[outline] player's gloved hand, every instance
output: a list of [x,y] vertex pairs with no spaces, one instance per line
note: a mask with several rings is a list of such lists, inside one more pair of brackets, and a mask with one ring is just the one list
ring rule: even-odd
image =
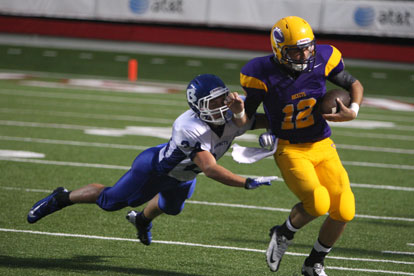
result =
[[262,133],[259,137],[259,143],[261,147],[266,149],[271,150],[273,147],[276,140],[276,137],[272,132],[268,131],[269,132]]
[[267,177],[248,178],[247,177],[245,184],[245,189],[254,189],[262,185],[271,185],[271,182],[279,178],[276,176],[269,176]]

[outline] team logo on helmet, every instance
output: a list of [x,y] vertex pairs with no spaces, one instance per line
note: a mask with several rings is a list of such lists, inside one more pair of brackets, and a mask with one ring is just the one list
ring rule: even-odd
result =
[[190,84],[191,88],[188,88],[187,91],[187,97],[189,102],[190,102],[194,105],[198,104],[197,103],[197,98],[195,94],[196,93],[196,89],[193,84]]
[[275,42],[279,43],[283,43],[285,39],[283,33],[280,28],[276,27],[275,27],[273,31],[273,37]]
[[297,41],[297,45],[300,46],[305,44],[309,44],[312,40],[309,38],[304,38],[302,39],[301,39]]

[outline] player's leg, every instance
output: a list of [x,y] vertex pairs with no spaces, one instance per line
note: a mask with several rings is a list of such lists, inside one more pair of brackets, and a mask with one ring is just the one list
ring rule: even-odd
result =
[[62,187],[55,189],[51,194],[34,204],[29,213],[27,218],[29,223],[35,223],[40,219],[57,211],[63,208],[71,205],[75,203],[95,203],[100,194],[105,187],[103,184],[93,183],[73,191],[69,191]]
[[162,177],[157,180],[157,182],[163,183],[163,190],[148,202],[147,206],[141,212],[135,211],[129,211],[126,217],[128,221],[132,223],[137,228],[137,236],[143,244],[150,245],[152,240],[151,227],[152,229],[152,220],[161,214],[164,213],[171,215],[176,215],[180,213],[184,207],[185,200],[191,196],[194,190],[196,181],[195,179],[191,181],[181,183],[168,177]]
[[[29,211],[27,218],[28,223],[34,223],[42,218],[59,210],[66,206],[71,205],[69,198],[69,193],[66,189],[62,187],[57,187],[51,194],[35,203]],[[62,202],[66,202],[63,206]]]
[[137,231],[137,236],[140,241],[145,245],[150,245],[152,240],[152,235],[151,231],[152,227],[152,220],[163,213],[163,212],[158,206],[159,195],[157,195],[152,199],[150,200],[144,210],[140,212],[132,210],[127,213],[126,219],[130,222],[136,227]]
[[299,198],[301,202],[294,206],[288,218],[282,225],[278,225],[272,228],[270,232],[271,238],[266,254],[267,258],[267,263],[272,271],[277,271],[279,267],[282,257],[291,243],[295,233],[301,228],[315,218],[324,214],[328,211],[330,204],[329,196],[326,188],[322,187],[314,168],[314,163],[312,159],[313,154],[309,153],[311,149],[301,145],[279,144],[275,157],[277,164],[281,171],[286,184],[293,193]]
[[320,275],[326,275],[324,271],[324,260],[331,249],[342,234],[348,221],[353,219],[355,212],[355,205],[354,196],[351,190],[348,176],[342,165],[333,143],[331,139],[326,139],[324,151],[327,158],[316,167],[316,171],[320,179],[321,184],[328,189],[331,201],[331,204],[328,216],[321,227],[318,238],[308,258],[306,259],[302,269],[302,273],[307,276]]
[[97,183],[92,183],[78,189],[74,190],[69,193],[69,200],[73,203],[95,203],[102,191],[105,187],[104,185]]

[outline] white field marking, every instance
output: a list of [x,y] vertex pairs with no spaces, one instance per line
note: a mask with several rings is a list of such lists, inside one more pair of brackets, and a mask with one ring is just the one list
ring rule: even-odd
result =
[[385,134],[362,133],[359,131],[349,132],[341,131],[337,130],[333,132],[333,135],[338,136],[356,137],[367,138],[382,139],[393,140],[410,141],[414,141],[414,136],[405,135]]
[[[141,82],[128,82],[130,83],[106,80],[92,79],[70,79],[65,83],[67,86],[67,88],[76,87],[78,86],[82,88],[87,87],[99,90],[104,90],[114,92],[142,93],[147,94],[166,94],[170,92],[180,92],[182,89],[177,89],[160,85],[155,85],[145,84]],[[28,81],[23,82],[27,83]]]
[[129,93],[158,94],[167,94],[169,91],[174,92],[179,92],[178,90],[165,88],[160,86],[152,86],[144,85],[136,83],[126,83],[114,82],[103,80],[94,80],[86,79],[80,81],[70,80],[66,83],[57,83],[42,81],[33,81],[29,80],[21,81],[20,84],[22,85],[39,87],[54,88],[69,89],[102,91],[119,92]]
[[[137,239],[133,239],[114,237],[109,237],[92,235],[74,234],[65,233],[47,232],[14,229],[0,228],[0,231],[4,232],[21,233],[42,235],[64,237],[82,238],[104,240],[123,241],[139,243],[140,241]],[[220,249],[239,251],[243,251],[259,253],[264,253],[267,251],[260,249],[244,248],[228,246],[224,246],[204,244],[192,243],[176,241],[169,241],[153,240],[152,242],[154,243],[172,245],[176,245],[207,248]],[[354,261],[372,262],[401,264],[408,265],[414,265],[414,262],[398,261],[382,259],[355,258],[342,257],[336,256],[327,256],[326,258],[339,260]],[[308,253],[285,252],[286,256],[287,255],[303,257],[304,256],[308,256]]]
[[[279,208],[260,206],[237,204],[210,202],[202,201],[190,200],[185,201],[190,204],[194,204],[211,206],[215,206],[235,208],[248,209],[261,210],[277,212],[289,213],[290,209],[283,208]],[[366,215],[362,215],[356,214],[355,217],[359,218],[363,218],[381,220],[392,220],[399,221],[414,222],[414,218],[390,217],[378,216]],[[31,191],[31,189],[22,188],[14,187],[0,186],[0,189],[13,190],[18,190]],[[65,162],[60,162],[52,165],[69,165],[65,164],[59,164]],[[106,168],[113,169],[119,169],[121,168],[108,167]],[[48,193],[53,192],[50,190],[45,191]],[[256,176],[243,176],[246,177],[258,177]],[[40,163],[42,162],[32,162],[35,163]],[[49,163],[41,163],[43,164],[47,164]],[[98,168],[95,165],[94,168]],[[40,191],[39,189],[35,192]],[[0,160],[2,160],[1,156]],[[10,160],[13,161],[15,160]]]
[[[147,147],[141,146],[126,145],[114,144],[96,143],[76,141],[61,140],[45,139],[41,139],[25,137],[18,137],[0,136],[0,140],[18,141],[39,143],[52,144],[72,145],[77,146],[84,146],[103,147],[108,148],[131,149],[143,150]],[[414,150],[397,148],[387,148],[373,147],[353,145],[348,145],[336,144],[337,148],[340,148],[352,150],[370,151],[381,152],[397,153],[401,154],[414,154]],[[231,156],[231,153],[226,153],[225,156]],[[271,156],[269,159],[273,159]]]
[[[87,113],[68,112],[52,111],[44,111],[29,109],[0,108],[0,112],[5,113],[32,114],[43,114],[62,117],[95,119],[106,120],[132,121],[137,122],[146,122],[150,121],[152,122],[159,123],[172,124],[174,120],[160,118],[142,117],[138,116],[116,115],[97,114]],[[414,150],[406,149],[390,148],[376,147],[364,146],[352,145],[336,144],[337,148],[357,150],[365,151],[384,152],[402,154],[414,154]],[[107,131],[107,129],[104,130]]]
[[[123,144],[113,144],[92,142],[88,142],[65,140],[42,139],[40,138],[16,137],[4,136],[0,136],[0,140],[14,141],[27,142],[48,144],[69,145],[74,146],[97,147],[104,148],[108,148],[123,149],[130,150],[130,149],[139,151],[144,150],[148,148],[148,146],[125,145]],[[387,190],[408,191],[414,191],[414,187],[408,187],[385,185],[363,184],[351,183],[352,187],[360,188],[379,189]],[[275,180],[278,181],[283,182],[283,179],[279,179]],[[224,155],[230,157],[231,154]]]
[[200,67],[202,64],[200,60],[187,60],[186,63],[187,66],[194,67]]
[[59,54],[55,51],[50,50],[47,50],[43,51],[42,55],[45,57],[55,57]]
[[28,151],[24,151],[8,150],[1,150],[0,148],[0,157],[22,158],[44,158],[46,154],[33,152]]
[[29,92],[22,90],[18,90],[0,89],[0,94],[17,96],[30,97],[50,98],[59,99],[69,99],[83,101],[109,102],[113,104],[114,103],[144,104],[162,105],[169,106],[175,106],[184,107],[188,108],[188,104],[184,101],[165,100],[155,99],[139,99],[127,97],[115,96],[96,95],[90,94],[74,94],[55,92],[45,92],[35,91]]
[[18,109],[4,108],[0,108],[0,113],[6,113],[29,114],[33,114],[50,115],[54,117],[58,117],[81,118],[93,119],[108,120],[127,121],[142,122],[147,122],[145,123],[151,122],[165,124],[171,124],[175,121],[173,120],[161,118],[145,117],[136,116],[120,115],[109,115],[103,114],[83,113],[73,112],[51,111],[44,111],[28,109]]
[[404,255],[414,255],[414,252],[409,252],[393,251],[383,251],[381,252],[385,254],[389,254]]
[[281,212],[288,213],[292,210],[291,209],[279,208],[267,207],[248,205],[238,204],[220,203],[214,202],[210,202],[191,200],[186,200],[186,203],[202,205],[215,206],[227,207],[238,208],[248,209],[263,210]]
[[411,116],[399,116],[387,115],[369,114],[363,114],[359,113],[358,117],[365,118],[373,120],[382,120],[386,121],[403,122],[407,122],[414,123],[414,117],[410,115]]
[[16,141],[27,142],[37,143],[50,144],[67,145],[78,146],[95,147],[106,148],[125,149],[130,150],[130,149],[139,151],[144,150],[148,148],[147,146],[137,146],[133,145],[115,144],[102,143],[92,142],[72,141],[70,140],[62,140],[44,139],[36,138],[18,137],[0,136],[0,140]]
[[387,73],[381,72],[372,72],[371,75],[372,78],[377,79],[387,79]]
[[375,147],[368,146],[352,145],[339,144],[335,144],[337,148],[343,149],[356,150],[364,151],[383,152],[393,153],[404,154],[414,154],[414,150],[409,149],[395,148]]
[[[45,101],[40,99],[27,99],[19,98],[15,100],[16,104],[23,109],[26,106],[42,110],[54,110],[63,111],[68,108],[72,109],[74,104],[70,101],[61,102],[58,100],[49,100]],[[135,114],[137,111],[137,105],[117,105],[106,103],[78,102],[75,107],[79,110],[95,111],[106,114],[112,114],[119,111],[124,112],[131,112]],[[161,109],[157,109],[157,112],[152,114],[169,118],[175,118],[182,114],[185,109],[178,108],[174,107],[162,107]],[[148,105],[150,111],[146,113],[150,115],[154,108],[150,105]],[[82,114],[82,111],[78,112]]]
[[336,128],[347,128],[364,129],[364,130],[368,129],[372,130],[373,129],[383,129],[381,128],[390,129],[395,129],[396,125],[392,122],[376,121],[362,120],[358,119],[358,120],[349,121],[345,122],[332,122],[328,121],[328,123],[331,127]]
[[150,62],[151,64],[160,65],[166,64],[166,60],[163,58],[152,58]]
[[397,169],[410,170],[414,170],[414,166],[408,165],[395,164],[375,163],[367,162],[347,161],[342,161],[343,164],[346,165],[362,167],[373,167],[378,168]]
[[28,77],[29,75],[17,73],[0,73],[0,79],[7,80],[15,80],[24,79]]
[[120,55],[116,55],[114,58],[115,61],[120,62],[126,62],[130,59],[129,56]]
[[376,216],[368,215],[356,214],[355,217],[358,218],[375,219],[382,220],[386,220],[401,221],[414,222],[414,218],[408,218],[394,217]]
[[225,69],[234,70],[239,68],[239,65],[236,63],[224,63],[224,65],[223,65]]
[[1,157],[0,155],[0,160],[3,161],[8,161],[24,163],[28,163],[43,164],[48,165],[67,166],[80,167],[95,168],[110,169],[125,170],[129,170],[130,166],[109,165],[105,164],[84,163],[72,162],[59,161],[45,160],[32,159],[20,158],[15,158]]
[[401,111],[414,111],[414,106],[413,104],[405,103],[400,101],[392,100],[393,99],[378,98],[364,97],[363,104],[363,106],[369,106],[386,109],[390,110]]
[[79,54],[79,58],[82,59],[90,60],[93,59],[93,54],[91,53],[85,53],[83,52]]
[[[61,128],[68,129],[82,129],[88,134],[111,136],[134,135],[148,135],[152,136],[156,133],[157,137],[162,138],[169,139],[171,131],[170,128],[166,128],[138,127],[134,126],[123,129],[113,129],[109,128],[101,129],[97,129],[93,127],[89,127],[72,125],[66,125],[42,123],[28,122],[4,121],[0,120],[0,125],[6,125],[36,127]],[[353,166],[357,166],[395,169],[414,170],[414,166],[406,165],[394,164],[374,163],[366,162],[346,161],[342,161],[343,164]],[[235,140],[253,141],[257,141],[257,135],[251,134],[244,134]],[[156,132],[153,131],[157,130]]]
[[392,190],[405,191],[414,191],[414,187],[393,186],[389,185],[379,185],[367,184],[363,184],[351,183],[351,187],[361,188],[376,189]]
[[379,274],[377,273],[385,274],[404,275],[414,275],[414,273],[397,271],[381,270],[368,269],[358,268],[337,267],[333,266],[326,266],[326,269],[329,270],[335,270],[352,271],[365,272],[370,273],[374,273]]
[[22,51],[22,49],[18,48],[8,48],[7,53],[9,55],[21,55]]
[[407,243],[408,246],[414,246],[414,243]]
[[51,193],[52,191],[53,190],[37,189],[32,189],[24,188],[26,189],[15,187],[10,187],[0,186],[1,189],[8,190],[22,191],[31,192],[36,192],[47,193]]

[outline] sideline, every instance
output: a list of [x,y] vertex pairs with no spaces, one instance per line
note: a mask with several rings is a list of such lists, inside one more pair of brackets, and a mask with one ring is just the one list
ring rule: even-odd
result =
[[[119,42],[115,41],[108,41],[89,39],[69,38],[33,35],[0,34],[0,45],[8,45],[52,48],[86,50],[125,52],[148,54],[166,54],[174,56],[199,57],[208,57],[220,59],[234,59],[247,60],[259,56],[271,54],[270,44],[269,51],[253,51],[215,48],[211,47],[186,46],[182,45],[143,43],[123,41]],[[365,60],[349,59],[345,59],[345,63],[349,66],[368,67],[407,70],[414,70],[414,64]]]

